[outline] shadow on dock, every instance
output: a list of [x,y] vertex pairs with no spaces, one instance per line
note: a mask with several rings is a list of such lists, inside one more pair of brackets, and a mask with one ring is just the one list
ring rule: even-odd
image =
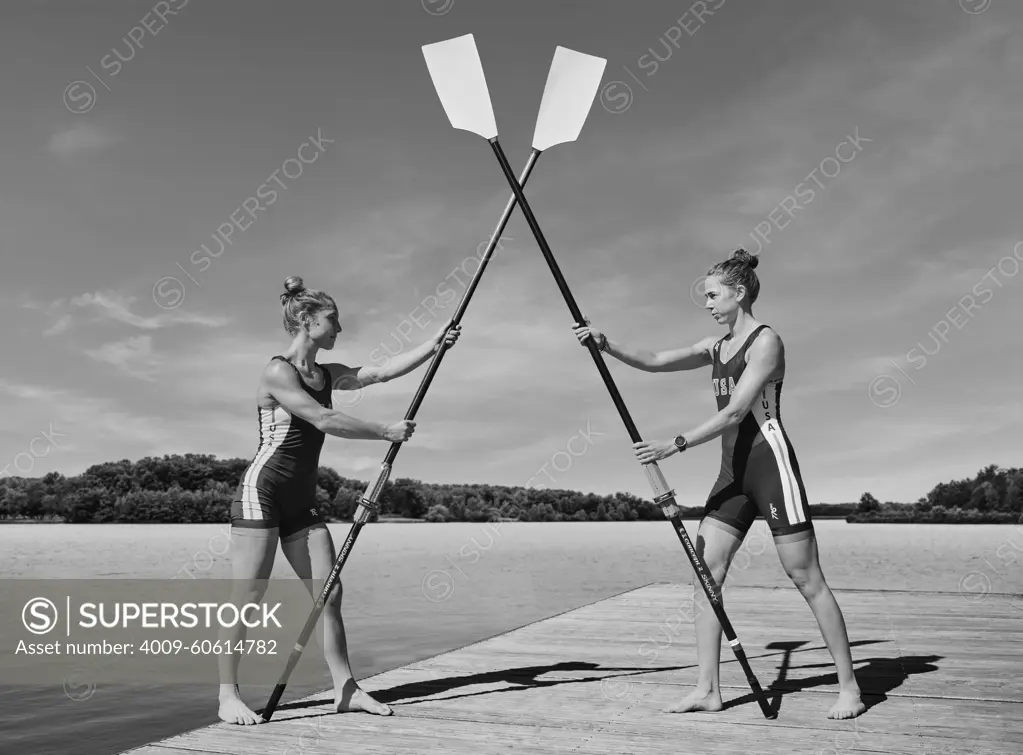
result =
[[[937,661],[942,660],[943,655],[918,656],[875,657],[864,659],[853,658],[854,673],[867,711],[888,699],[888,693],[897,689],[913,675],[938,671]],[[771,642],[765,647],[770,650],[782,650],[782,656],[775,681],[771,683],[765,691],[771,695],[771,707],[775,714],[779,713],[783,696],[821,686],[838,686],[837,672],[796,679],[787,679],[789,671],[823,668],[834,668],[833,663],[797,665],[791,665],[793,653],[821,649],[816,647],[799,649],[806,641]],[[723,703],[723,709],[756,702],[754,695],[750,693]],[[850,643],[851,647],[880,643],[884,640],[865,640]]]
[[[511,691],[549,687],[567,683],[599,682],[609,676],[606,672],[599,675],[546,680],[537,678],[549,673],[579,671],[632,672],[620,675],[646,674],[667,671],[684,670],[687,666],[633,667],[607,667],[597,663],[577,661],[566,661],[550,665],[521,667],[490,671],[461,676],[453,676],[410,683],[375,691],[371,694],[378,701],[387,704],[400,702],[405,705],[417,704],[415,698],[425,698],[473,685],[502,683],[513,685],[502,689],[492,689],[445,697],[445,701],[450,700]],[[333,702],[329,696],[279,705],[278,710],[294,710],[318,706]],[[307,717],[315,717],[332,714],[318,713]]]
[[[607,678],[640,676],[667,671],[678,671],[697,667],[693,665],[645,667],[611,667],[592,662],[566,661],[554,664],[511,668],[412,682],[374,691],[372,696],[381,703],[412,705],[451,691],[476,685],[505,683],[508,687],[446,696],[447,700],[584,682],[599,682]],[[925,656],[877,657],[854,660],[854,670],[867,710],[886,700],[889,693],[898,688],[912,675],[938,671],[937,663],[943,656]],[[788,679],[789,671],[819,668],[834,668],[832,664],[791,665],[794,653],[822,650],[820,646],[806,647],[807,641],[770,642],[765,649],[781,651],[777,678],[764,689],[769,694],[772,711],[779,713],[783,696],[820,686],[836,686],[838,682],[836,671],[807,678]],[[321,706],[332,702],[332,697],[325,696],[281,705],[279,710],[297,710]],[[545,680],[538,678],[553,672],[595,671],[597,675]],[[724,702],[724,709],[757,702],[751,692]],[[850,643],[852,647],[876,644],[885,640],[863,640]],[[773,657],[780,653],[765,653],[750,657],[751,661]],[[318,712],[295,718],[317,717],[333,714]]]

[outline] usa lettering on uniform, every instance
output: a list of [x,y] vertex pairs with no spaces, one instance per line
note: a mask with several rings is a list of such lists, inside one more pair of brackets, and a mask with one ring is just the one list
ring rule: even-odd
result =
[[713,392],[713,396],[726,395],[730,395],[734,392],[736,385],[733,377],[729,377],[726,383],[724,378],[712,378]]

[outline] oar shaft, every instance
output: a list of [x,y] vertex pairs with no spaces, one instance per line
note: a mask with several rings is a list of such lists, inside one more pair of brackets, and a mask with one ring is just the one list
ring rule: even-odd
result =
[[[719,588],[715,583],[706,564],[695,549],[682,524],[678,507],[656,463],[644,464],[646,474],[655,492],[655,499],[672,523],[701,585],[744,672],[765,717],[772,718],[773,713],[745,655],[732,626],[724,611]],[[584,326],[585,320],[574,298],[519,184],[517,183],[497,138],[493,137],[489,141],[522,211],[576,323]],[[587,339],[587,347],[626,427],[633,442],[640,442],[642,438],[593,339]]]

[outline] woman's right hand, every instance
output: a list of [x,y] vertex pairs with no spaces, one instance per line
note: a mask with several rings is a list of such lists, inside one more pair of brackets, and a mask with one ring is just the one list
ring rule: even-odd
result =
[[603,344],[605,336],[599,331],[590,327],[590,322],[589,318],[585,318],[586,325],[582,326],[573,325],[572,328],[577,338],[582,345],[586,347],[586,339],[590,337],[594,338],[594,343],[599,347]]
[[387,427],[384,434],[384,440],[391,442],[405,442],[410,438],[414,431],[416,423],[410,420],[403,420]]

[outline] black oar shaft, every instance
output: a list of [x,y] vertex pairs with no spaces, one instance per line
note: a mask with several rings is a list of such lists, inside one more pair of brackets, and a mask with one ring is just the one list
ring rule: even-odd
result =
[[[662,486],[656,484],[657,500],[663,510],[673,512],[670,519],[702,587],[743,670],[765,717],[772,718],[774,715],[758,682],[723,608],[719,587],[715,584],[707,566],[692,544],[678,514],[678,508],[671,493],[657,489]],[[489,141],[506,178],[577,325],[585,325],[585,319],[576,302],[530,207],[496,137]],[[598,348],[591,337],[586,343],[589,351],[625,425],[633,442],[638,443],[642,439],[604,361]],[[654,463],[644,465],[657,470],[651,475],[648,471],[648,477],[664,479]]]

